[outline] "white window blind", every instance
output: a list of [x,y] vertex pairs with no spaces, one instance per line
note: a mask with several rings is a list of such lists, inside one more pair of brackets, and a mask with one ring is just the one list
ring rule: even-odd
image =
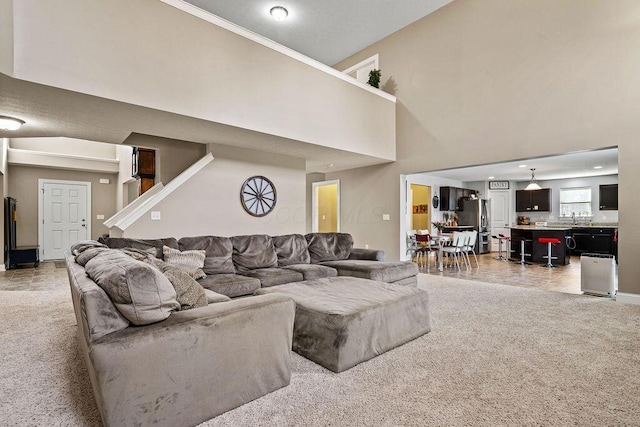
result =
[[576,188],[564,188],[560,189],[560,217],[592,217],[591,200],[591,195],[592,191],[591,187],[580,187]]

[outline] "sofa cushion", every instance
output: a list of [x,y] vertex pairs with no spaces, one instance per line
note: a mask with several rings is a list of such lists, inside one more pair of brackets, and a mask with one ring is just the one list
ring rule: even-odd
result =
[[295,282],[302,281],[304,276],[300,273],[292,270],[281,268],[263,268],[248,271],[240,274],[259,279],[262,287],[266,287]]
[[180,306],[176,298],[176,291],[168,279],[156,268],[141,261],[136,260],[120,251],[114,250],[100,253],[86,263],[85,268],[87,275],[105,290],[118,310],[134,325],[144,325],[167,319],[173,310],[178,310]]
[[310,233],[305,236],[308,243],[308,249],[312,263],[317,263],[325,261],[343,260],[348,258],[353,247],[353,239],[351,235],[346,233]]
[[182,270],[195,279],[206,277],[206,274],[201,270],[204,265],[205,255],[205,250],[195,250],[181,251],[177,249],[173,249],[164,245],[163,250],[164,258],[165,262]]
[[206,274],[236,273],[232,258],[233,246],[230,238],[226,237],[208,236],[198,236],[196,237],[183,237],[178,242],[180,250],[205,250],[205,258],[203,270]]
[[132,248],[144,250],[152,247],[156,249],[156,257],[163,260],[163,246],[167,246],[174,249],[179,249],[178,241],[174,237],[157,239],[138,239],[126,238],[104,237],[100,237],[98,241],[113,249]]
[[416,264],[408,261],[390,262],[384,262],[361,260],[341,260],[339,261],[331,261],[323,262],[322,264],[336,269],[339,276],[349,276],[391,283],[403,279],[418,275],[418,268]]
[[226,302],[231,301],[231,298],[225,295],[220,294],[216,292],[206,289],[203,288],[205,293],[205,294],[208,304],[212,304],[222,302]]
[[240,296],[252,295],[255,291],[260,288],[260,282],[258,279],[235,274],[213,274],[201,279],[197,282],[205,288],[215,292],[232,298]]
[[277,255],[271,237],[267,235],[247,235],[245,236],[237,236],[231,237],[233,248],[233,252],[232,259],[237,271],[241,273],[252,270],[264,268],[277,267]]
[[279,267],[297,264],[306,264],[310,263],[310,258],[307,241],[303,235],[297,234],[292,234],[288,235],[276,236],[272,238],[276,253]]
[[282,267],[285,269],[289,269],[301,273],[303,276],[304,280],[310,280],[322,278],[333,277],[337,276],[338,274],[337,270],[331,267],[326,266],[317,264],[295,264]]

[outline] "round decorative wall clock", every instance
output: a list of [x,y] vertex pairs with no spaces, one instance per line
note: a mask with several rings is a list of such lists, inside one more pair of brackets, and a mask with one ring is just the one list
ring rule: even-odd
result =
[[255,217],[261,217],[270,213],[275,207],[277,197],[275,185],[270,180],[263,176],[252,176],[243,183],[240,193],[240,198],[242,205],[246,212]]

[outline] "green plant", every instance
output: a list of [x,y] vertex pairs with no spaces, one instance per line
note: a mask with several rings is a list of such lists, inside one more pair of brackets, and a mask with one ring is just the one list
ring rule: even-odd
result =
[[437,229],[441,231],[446,227],[446,224],[444,222],[440,221],[435,221],[437,222],[432,222],[433,226]]
[[379,87],[381,76],[381,70],[379,69],[374,69],[369,72],[369,79],[367,83],[372,86],[376,88],[380,88]]

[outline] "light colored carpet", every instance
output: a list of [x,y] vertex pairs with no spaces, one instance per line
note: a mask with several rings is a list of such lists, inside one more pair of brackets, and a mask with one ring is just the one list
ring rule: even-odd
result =
[[[419,285],[430,292],[433,332],[340,374],[332,373],[294,353],[291,385],[207,422],[203,426],[251,425],[288,426],[360,425],[405,426],[440,425],[568,425],[591,426],[614,425],[640,425],[640,306],[623,305],[608,299],[431,276],[419,275]],[[75,321],[68,291],[44,292],[0,292],[0,321],[3,326],[0,341],[1,373],[0,425],[100,425],[85,366],[76,344]]]

